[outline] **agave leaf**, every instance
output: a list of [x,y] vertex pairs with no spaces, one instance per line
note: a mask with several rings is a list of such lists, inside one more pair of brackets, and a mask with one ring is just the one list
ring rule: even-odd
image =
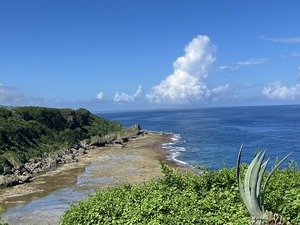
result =
[[245,193],[242,182],[241,178],[240,169],[240,165],[241,155],[243,148],[243,144],[242,144],[239,151],[238,155],[237,166],[237,178],[238,188],[243,201],[249,212],[252,212],[251,208],[247,201]]
[[260,154],[260,152],[259,152],[250,164],[247,170],[244,183],[245,194],[247,203],[249,206],[251,210],[250,213],[255,215],[256,217],[257,215],[257,210],[255,209],[256,205],[255,203],[255,199],[253,199],[253,197],[251,193],[252,192],[251,187],[253,185],[250,185],[254,182],[252,176],[254,169],[254,168],[258,161],[258,158]]
[[251,191],[251,204],[253,208],[254,214],[259,219],[262,214],[259,204],[259,200],[257,197],[258,182],[259,178],[259,173],[266,153],[266,149],[259,158],[260,153],[256,156],[260,159],[256,160],[255,161],[251,175],[250,185]]
[[261,202],[262,210],[263,214],[265,212],[264,205],[264,198],[266,189],[268,182],[275,171],[292,153],[292,152],[290,153],[281,160],[272,170],[268,176],[265,182],[263,190],[261,194]]
[[257,169],[256,186],[255,185],[256,189],[256,198],[258,198],[260,193],[261,186],[261,182],[264,172],[264,166],[266,162],[264,164],[263,161],[266,153],[266,149],[261,156],[260,158],[257,166],[259,166],[255,169]]
[[269,157],[263,164],[260,169],[258,177],[257,185],[256,194],[259,204],[260,206],[261,188],[261,184],[263,176],[265,172],[267,166],[270,159]]
[[262,178],[263,172],[262,174],[262,170],[261,170],[263,166],[262,167],[262,163],[264,159],[266,153],[266,149],[262,154],[258,162],[255,166],[255,170],[252,175],[253,180],[254,178],[255,186],[253,182],[253,186],[251,186],[251,188],[253,191],[254,192],[255,190],[255,197],[257,198],[260,192],[260,182]]
[[[241,155],[243,148],[243,144],[242,144],[239,150],[237,162],[237,178],[238,188],[241,196],[245,204],[245,201],[246,203],[245,192],[244,191],[242,182],[240,172],[240,165]],[[248,208],[247,204],[246,207]]]

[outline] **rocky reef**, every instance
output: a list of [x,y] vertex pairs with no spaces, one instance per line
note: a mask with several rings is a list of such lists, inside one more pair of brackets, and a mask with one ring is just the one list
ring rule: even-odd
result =
[[[146,131],[141,129],[140,125],[134,125],[134,126],[127,128],[122,136],[114,134],[109,134],[99,139],[95,138],[89,142],[84,141],[80,141],[79,144],[72,143],[71,142],[67,148],[61,149],[46,156],[30,160],[26,163],[17,165],[13,167],[10,174],[0,175],[0,187],[7,186],[11,186],[20,184],[31,181],[32,177],[39,174],[56,168],[63,164],[68,163],[76,162],[83,154],[88,154],[89,150],[99,147],[108,146],[118,146],[122,147],[129,141],[147,133]],[[101,150],[101,148],[98,149]]]

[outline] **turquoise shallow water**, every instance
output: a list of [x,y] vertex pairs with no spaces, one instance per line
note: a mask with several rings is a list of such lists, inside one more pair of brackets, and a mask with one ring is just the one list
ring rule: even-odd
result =
[[242,143],[244,143],[244,149],[242,161],[249,162],[252,160],[256,150],[259,149],[263,150],[267,148],[267,157],[271,157],[270,165],[274,165],[276,157],[282,158],[289,153],[294,152],[289,158],[300,164],[300,105],[292,106],[267,106],[245,107],[210,108],[196,109],[156,110],[146,111],[124,112],[98,113],[98,115],[108,119],[118,121],[127,126],[134,124],[140,124],[143,129],[173,133],[175,143],[164,146],[169,149],[172,158],[178,161],[192,165],[197,164],[212,169],[220,169],[225,165],[229,167],[235,166],[238,151]]

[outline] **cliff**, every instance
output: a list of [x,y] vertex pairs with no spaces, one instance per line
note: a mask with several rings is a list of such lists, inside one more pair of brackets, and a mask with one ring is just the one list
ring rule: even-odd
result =
[[10,109],[4,108],[0,108],[0,186],[14,185],[29,181],[33,175],[62,164],[74,161],[79,156],[86,153],[89,149],[95,146],[103,146],[109,144],[121,144],[127,141],[131,138],[142,133],[138,125],[126,129],[122,124],[104,119],[95,115],[84,109],[73,110],[71,109],[62,109],[38,107],[19,107]]

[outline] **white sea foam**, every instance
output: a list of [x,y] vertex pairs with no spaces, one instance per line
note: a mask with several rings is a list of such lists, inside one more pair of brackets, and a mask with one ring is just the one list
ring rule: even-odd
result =
[[186,164],[189,164],[185,162],[178,159],[176,158],[182,153],[180,152],[185,151],[185,148],[181,147],[177,147],[173,149],[170,149],[171,155],[171,159],[176,162],[180,164],[188,165]]
[[162,144],[162,146],[160,147],[167,149],[171,148],[169,147],[175,144],[171,142],[170,143],[166,143]]
[[171,140],[175,142],[180,140],[181,138],[180,134],[173,134],[171,138]]
[[170,151],[173,152],[182,152],[187,150],[183,147],[173,147],[175,148],[171,148]]
[[173,141],[171,142],[162,144],[162,148],[169,150],[170,156],[169,154],[169,159],[170,159],[180,164],[186,165],[189,164],[185,162],[178,159],[178,157],[181,153],[182,152],[187,150],[185,148],[181,146],[176,146],[179,144],[180,144],[182,138],[181,138],[180,134],[172,134],[171,140]]

